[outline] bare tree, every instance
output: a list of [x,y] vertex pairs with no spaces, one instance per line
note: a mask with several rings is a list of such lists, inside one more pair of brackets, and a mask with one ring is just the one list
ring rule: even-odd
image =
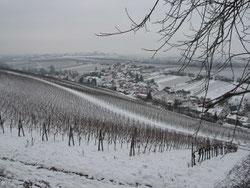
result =
[[[211,108],[220,103],[224,102],[234,96],[240,96],[244,97],[246,93],[250,92],[249,84],[250,80],[249,66],[250,56],[250,0],[161,0],[156,0],[152,8],[146,16],[138,23],[131,17],[127,10],[126,11],[128,18],[131,22],[131,27],[126,30],[121,30],[116,27],[117,31],[112,33],[101,33],[96,35],[101,37],[124,34],[131,32],[136,32],[143,28],[147,28],[147,24],[159,25],[161,29],[157,31],[160,37],[161,44],[155,49],[143,49],[153,53],[152,58],[160,51],[165,52],[172,50],[179,50],[181,57],[179,61],[183,64],[180,69],[181,72],[193,62],[200,64],[200,71],[198,75],[204,70],[206,75],[204,84],[205,94],[202,114]],[[237,61],[241,61],[244,66],[244,70],[239,81],[232,90],[226,92],[222,95],[210,101],[206,100],[211,78],[226,68],[230,67],[234,79],[234,66]],[[151,17],[155,12],[157,6],[162,6],[161,2],[164,3],[165,12],[164,16],[156,21],[151,21]],[[185,30],[184,41],[176,41],[175,37]],[[196,135],[200,129],[200,125],[196,132]],[[189,27],[187,30],[187,23]],[[215,69],[217,71],[211,71]]]

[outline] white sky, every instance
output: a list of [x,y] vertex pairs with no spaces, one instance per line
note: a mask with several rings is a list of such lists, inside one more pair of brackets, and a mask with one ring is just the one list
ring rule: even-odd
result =
[[[131,33],[123,35],[108,37],[96,37],[95,33],[115,31],[114,25],[122,29],[126,29],[130,27],[130,22],[127,17],[124,9],[127,8],[133,18],[139,22],[149,11],[155,1],[153,0],[0,0],[0,55],[22,54],[45,53],[80,52],[100,51],[108,53],[131,54],[145,54],[151,57],[152,53],[144,52],[142,48],[154,49],[161,44],[157,42],[159,35],[155,34],[156,28],[149,28],[153,32],[146,32],[142,30],[135,35]],[[167,8],[161,4],[151,19],[156,22],[156,18],[162,18]],[[177,35],[179,41],[182,35]],[[188,30],[182,30],[182,34]],[[164,54],[167,55],[177,55],[175,54]]]
[[143,53],[142,48],[149,48],[156,45],[157,36],[143,31],[138,33],[136,36],[132,33],[130,34],[105,38],[94,36],[95,33],[115,31],[114,26],[125,29],[131,26],[125,12],[127,7],[133,16],[138,19],[143,18],[150,9],[154,1],[150,0],[0,0],[0,29],[1,33],[0,38],[0,54],[20,54],[43,53],[72,52],[78,52],[99,51],[112,53],[131,54]]

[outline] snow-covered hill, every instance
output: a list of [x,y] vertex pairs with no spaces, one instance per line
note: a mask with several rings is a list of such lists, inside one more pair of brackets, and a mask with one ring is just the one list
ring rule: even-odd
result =
[[223,156],[219,156],[208,161],[204,161],[192,168],[188,166],[190,159],[190,150],[176,150],[160,153],[152,153],[141,154],[132,157],[127,156],[129,150],[125,144],[122,149],[118,145],[116,150],[111,146],[105,145],[105,152],[97,152],[97,146],[93,141],[87,144],[86,139],[82,141],[81,146],[77,146],[71,147],[67,146],[67,138],[63,142],[59,136],[55,141],[51,136],[48,142],[42,142],[38,132],[33,132],[34,143],[32,146],[31,136],[29,132],[25,137],[17,137],[17,131],[15,128],[11,134],[8,129],[5,134],[0,133],[0,187],[5,188],[9,187],[21,188],[25,182],[34,185],[31,187],[42,187],[83,188],[87,188],[138,187],[148,187],[161,188],[165,187],[176,188],[192,187],[203,188],[212,188],[222,180],[226,178],[227,173],[232,169],[234,165],[241,161],[250,152],[242,150]]
[[[216,157],[198,164],[190,168],[191,154],[191,146],[195,143],[197,148],[206,145],[208,138],[212,144],[228,144],[221,141],[226,141],[234,133],[232,128],[204,122],[201,127],[200,136],[195,139],[191,134],[196,130],[199,120],[194,119],[167,111],[103,90],[69,82],[9,71],[0,71],[0,107],[1,117],[4,121],[0,131],[0,187],[22,187],[26,185],[32,187],[63,187],[67,188],[76,187],[160,187],[213,187],[219,183],[236,164],[249,154],[249,151],[239,148],[238,152]],[[237,144],[249,144],[249,133],[237,128],[236,135]],[[67,146],[71,127],[73,127],[75,146]],[[18,130],[19,120],[23,125],[25,137],[18,137]],[[48,141],[42,141],[41,135],[45,130],[48,135]],[[135,156],[129,156],[132,146],[132,142],[135,142],[134,150]],[[103,151],[98,151],[99,143],[104,145]]]

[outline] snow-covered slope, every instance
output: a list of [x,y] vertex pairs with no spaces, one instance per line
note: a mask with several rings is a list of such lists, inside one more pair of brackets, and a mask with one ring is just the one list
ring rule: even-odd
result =
[[[199,187],[214,187],[221,180],[225,178],[227,173],[235,164],[248,155],[249,151],[242,150],[222,156],[215,157],[210,160],[199,163],[191,169],[190,165],[191,151],[190,147],[193,137],[187,134],[193,131],[192,122],[198,122],[184,116],[165,111],[124,98],[93,88],[89,88],[76,84],[52,80],[48,81],[37,77],[10,72],[0,73],[0,108],[2,117],[5,121],[3,126],[5,133],[0,128],[0,187],[21,187],[28,185],[35,187],[61,187],[65,188],[82,187],[108,187]],[[224,134],[224,138],[231,134],[232,128],[218,127],[214,124],[203,124],[201,128],[203,134],[213,137]],[[68,147],[69,124],[74,126],[75,147]],[[48,141],[41,141],[42,125],[46,121],[47,128],[50,132]],[[25,137],[17,137],[17,123],[20,118],[23,122]],[[129,152],[133,137],[136,137],[135,156],[129,158]],[[104,136],[104,152],[97,151],[98,142]],[[249,134],[236,131],[239,140],[247,140]],[[197,142],[204,143],[205,139],[197,137]],[[188,125],[187,127],[178,124]]]
[[129,150],[125,144],[122,149],[118,145],[115,151],[112,146],[105,145],[104,152],[98,152],[96,143],[90,142],[88,146],[86,140],[82,140],[81,145],[73,147],[67,146],[67,139],[62,142],[61,137],[57,137],[55,142],[51,136],[48,142],[42,142],[38,133],[33,131],[34,145],[31,144],[31,136],[29,132],[25,137],[17,137],[17,131],[15,128],[11,134],[8,129],[6,134],[0,133],[0,174],[2,170],[2,176],[0,176],[0,187],[23,187],[23,182],[32,182],[34,188],[35,184],[45,188],[47,184],[51,187],[74,188],[87,188],[138,187],[149,187],[162,188],[164,187],[177,188],[191,187],[204,188],[214,187],[221,180],[225,178],[227,173],[236,163],[249,154],[249,151],[241,150],[235,153],[228,154],[222,157],[220,156],[201,163],[192,168],[188,166],[190,159],[190,150],[176,150],[160,153],[153,153],[140,154],[133,157],[128,156]]

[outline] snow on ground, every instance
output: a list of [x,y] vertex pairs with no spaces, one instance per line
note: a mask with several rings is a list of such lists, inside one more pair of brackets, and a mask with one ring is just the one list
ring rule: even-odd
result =
[[[187,83],[179,85],[176,87],[175,88],[176,92],[177,90],[181,90],[190,91],[191,93],[191,95],[195,95],[196,97],[196,95],[200,97],[204,97],[204,91],[203,93],[205,85],[205,81],[204,79],[202,80],[196,81],[189,83]],[[215,80],[210,80],[210,86],[216,82]],[[209,89],[210,91],[210,88]]]
[[34,145],[31,144],[31,135],[25,128],[26,137],[17,137],[17,130],[14,128],[12,133],[7,131],[5,134],[0,133],[0,187],[22,187],[23,182],[29,182],[45,187],[44,185],[48,184],[52,187],[72,188],[99,187],[150,187],[150,186],[158,188],[167,187],[203,187],[212,187],[225,178],[227,174],[233,167],[238,162],[248,155],[249,151],[238,150],[238,152],[229,154],[223,157],[219,156],[207,161],[205,161],[192,168],[187,166],[190,160],[190,150],[184,150],[168,151],[161,153],[152,153],[140,154],[133,157],[128,156],[129,150],[124,143],[122,147],[118,144],[115,152],[113,144],[108,147],[106,141],[104,147],[104,152],[97,152],[97,147],[92,140],[88,146],[86,142],[83,138],[81,146],[67,147],[67,137],[63,142],[61,136],[57,137],[55,142],[51,136],[48,142],[42,142],[38,132],[33,131]]
[[[222,95],[226,92],[229,91],[235,87],[236,86],[231,83],[226,82],[217,80],[210,80],[209,85],[209,89],[207,94],[207,98],[213,99],[218,97]],[[199,97],[204,97],[205,95],[204,86],[205,88],[205,80],[203,79],[204,80],[195,81],[191,83],[186,83],[182,85],[177,86],[175,89],[176,90],[181,90],[190,91],[192,95],[196,95]]]
[[69,70],[76,71],[81,74],[83,73],[87,73],[90,72],[95,71],[96,67],[98,71],[99,70],[100,70],[104,68],[108,68],[109,65],[103,65],[96,63],[97,64],[91,63],[93,64],[89,63],[88,64],[78,65],[73,67],[73,66],[70,67],[65,69],[65,70]]
[[166,87],[175,87],[179,85],[180,83],[181,85],[187,81],[191,80],[190,79],[189,77],[183,76],[167,75],[155,75],[153,76],[152,76],[146,79],[149,80],[154,79],[154,81],[158,84],[159,88],[159,90],[163,90]]
[[159,89],[162,90],[166,87],[170,87],[174,89],[176,89],[174,88],[180,85],[184,85],[182,84],[190,80],[190,78],[186,76],[172,76],[170,77],[174,79],[170,79],[163,82],[159,83]]
[[168,76],[164,77],[164,78],[157,81],[158,85],[159,84],[172,80],[179,78],[178,76]]
[[197,91],[201,90],[202,87],[204,87],[204,80],[198,80],[200,81],[195,81],[190,83],[186,83],[182,85],[176,87],[175,89],[178,90],[182,90],[189,91],[193,94],[197,92],[194,91],[197,90]]
[[231,169],[224,180],[219,182],[216,186],[216,188],[220,188],[237,187],[249,187],[250,183],[250,155],[248,155],[248,156],[234,166],[233,169]]
[[151,74],[150,72],[150,77],[144,79],[146,80],[157,79],[162,77],[163,76],[165,75],[161,75],[161,72],[152,72]]
[[[207,94],[207,98],[213,99],[218,97],[224,94],[229,91],[235,87],[236,86],[232,84],[227,82],[221,81],[217,81],[219,80],[211,82],[210,81],[209,89]],[[200,97],[205,96],[205,91],[201,93],[197,96]]]
[[[182,127],[180,127],[171,124],[167,122],[154,121],[156,120],[148,118],[147,117],[139,114],[136,114],[127,110],[125,110],[117,106],[108,103],[91,95],[68,88],[39,78],[34,77],[13,72],[7,71],[8,73],[12,74],[26,77],[40,81],[54,86],[69,92],[86,100],[101,107],[111,111],[115,113],[129,118],[151,126],[157,127],[171,131],[178,131],[183,133],[192,134],[194,133],[193,130],[189,130]],[[215,138],[211,135],[207,134],[200,132],[199,131],[199,136],[209,137],[210,138]],[[217,137],[217,139],[220,139],[224,141],[229,141],[227,137],[220,138],[222,137]]]
[[[118,114],[128,117],[137,121],[139,121],[149,125],[154,126],[165,129],[182,132],[194,134],[192,130],[183,129],[182,127],[179,127],[163,122],[156,121],[152,119],[150,119],[144,116],[130,112],[126,110],[120,108],[116,106],[109,104],[106,102],[90,95],[85,93],[80,92],[73,89],[68,88],[42,79],[30,76],[17,73],[8,71],[8,73],[12,74],[26,77],[30,78],[49,84],[59,88],[67,91],[86,100],[99,106],[106,109]],[[204,136],[203,134],[199,134],[201,137],[202,135]],[[210,135],[205,135],[205,136],[209,136]]]
[[[88,146],[84,139],[81,146],[67,147],[67,139],[65,136],[65,141],[61,141],[61,136],[54,141],[51,136],[48,142],[42,142],[39,134],[32,132],[36,142],[31,146],[31,138],[25,129],[26,137],[17,137],[17,131],[15,128],[13,133],[0,134],[0,187],[10,187],[11,183],[15,187],[22,187],[23,182],[30,181],[39,185],[49,184],[52,187],[105,187],[150,187],[213,187],[219,181],[225,178],[228,171],[239,161],[244,157],[250,153],[242,150],[236,153],[229,154],[222,158],[218,157],[202,163],[193,168],[189,168],[188,164],[190,160],[190,150],[169,151],[162,153],[139,154],[134,157],[128,157],[129,151],[125,143],[122,149],[118,143],[116,152],[111,144],[110,148],[105,144],[104,152],[98,152],[93,140]],[[128,113],[107,104],[91,96],[36,78],[33,78],[51,84],[75,94],[111,110],[124,114]],[[132,114],[127,114],[130,118]],[[7,128],[8,123],[4,124]],[[143,117],[136,116],[140,119]],[[143,119],[148,122],[150,120]],[[1,176],[1,170],[3,175]]]

